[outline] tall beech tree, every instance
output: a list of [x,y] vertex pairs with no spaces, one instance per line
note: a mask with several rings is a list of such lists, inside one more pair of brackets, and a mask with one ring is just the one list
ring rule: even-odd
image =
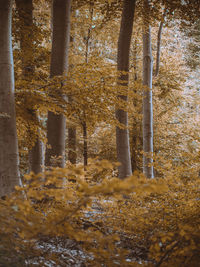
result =
[[0,32],[1,30],[0,39],[0,104],[0,196],[3,196],[13,191],[15,186],[19,184],[18,157],[18,147],[16,129],[16,117],[15,113],[14,90],[14,69],[12,49],[11,32],[12,10],[12,0],[0,0]]
[[[33,19],[33,0],[16,0],[16,4],[19,20],[20,50],[21,48],[22,62],[22,71],[23,79],[27,82],[31,82],[34,77],[34,72],[35,68],[34,63],[34,33],[33,24],[34,26]],[[42,165],[44,164],[43,149],[43,145],[38,136],[33,144],[31,144],[31,139],[29,143],[31,147],[29,150],[29,162],[30,170],[37,174],[42,171]],[[29,108],[29,112],[35,120],[39,120],[34,109]],[[30,138],[35,135],[33,134],[30,128],[29,133]]]
[[143,158],[143,171],[146,177],[150,178],[154,178],[153,169],[153,160],[152,156],[153,150],[153,114],[152,91],[152,82],[153,60],[152,56],[151,37],[151,33],[149,7],[149,0],[144,0],[144,9],[145,13],[144,17],[143,36],[143,83],[144,87],[143,92],[143,149],[144,153]]
[[[52,77],[62,75],[67,72],[68,68],[68,53],[70,37],[70,18],[71,0],[53,0],[52,13],[53,13],[52,20],[53,31],[52,40],[52,49],[51,58],[50,75]],[[46,157],[45,162],[47,167],[52,165],[51,158],[54,157],[58,158],[56,165],[60,167],[64,167],[65,161],[65,134],[66,122],[64,114],[56,114],[50,111],[48,112],[47,133],[47,138],[48,144],[46,150]],[[62,88],[60,88],[60,93],[61,97],[64,97],[62,93]]]
[[[129,59],[130,47],[132,32],[133,27],[134,15],[136,0],[124,0],[122,14],[120,30],[118,42],[117,68],[120,73],[118,79],[118,85],[125,89],[128,87],[129,73],[128,75],[129,67]],[[120,163],[119,170],[119,178],[123,179],[124,178],[132,174],[131,162],[130,151],[129,139],[128,122],[128,112],[118,107],[116,107],[116,119],[122,124],[123,128],[118,126],[116,128],[116,137],[117,159]],[[127,94],[123,93],[124,94],[120,93],[118,97],[123,101],[127,102]]]

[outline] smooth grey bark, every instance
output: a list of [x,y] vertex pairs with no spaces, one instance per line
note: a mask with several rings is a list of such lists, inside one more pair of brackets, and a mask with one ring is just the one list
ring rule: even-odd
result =
[[[33,41],[34,43],[33,30],[33,0],[15,0],[20,24],[19,28],[20,40],[20,45],[22,57],[22,69],[23,79],[27,81],[31,81],[34,75],[35,68],[34,63],[34,46]],[[34,145],[31,145],[31,148],[29,150],[29,167],[30,171],[32,171],[37,174],[42,172],[42,167],[44,163],[43,142],[37,137]],[[30,107],[29,111],[32,115],[33,119],[37,121],[38,119],[37,115],[34,110],[33,111]],[[33,131],[29,130],[30,134],[30,138],[32,136],[32,132]]]
[[143,36],[143,83],[144,87],[143,92],[143,149],[144,153],[143,158],[143,172],[147,178],[154,178],[153,167],[153,114],[152,91],[152,83],[153,61],[152,55],[151,38],[151,28],[149,22],[149,4],[148,0],[144,0],[144,6],[147,13],[144,23]]
[[[52,11],[53,15],[52,24],[53,28],[52,45],[50,76],[52,77],[66,73],[68,69],[68,53],[70,37],[70,18],[71,0],[53,0],[53,6]],[[46,157],[45,162],[46,166],[50,166],[55,165],[60,167],[64,167],[65,163],[65,138],[66,120],[64,114],[55,114],[52,112],[48,112],[47,131],[47,139],[48,144],[46,150]],[[52,157],[56,157],[57,161],[53,164]],[[60,95],[64,97],[61,90]]]
[[19,176],[18,163],[18,148],[16,128],[15,102],[14,97],[14,69],[12,49],[11,33],[12,11],[12,0],[0,0],[0,67],[0,197],[4,196],[8,194],[13,191],[15,186],[20,184]]
[[162,31],[164,22],[162,21],[161,20],[159,27],[157,39],[157,48],[156,59],[156,63],[155,76],[158,76],[159,71],[160,67],[160,61],[161,47],[161,43]]
[[[120,30],[118,42],[117,68],[119,72],[127,72],[125,73],[120,73],[118,79],[118,85],[123,87],[128,90],[128,83],[129,77],[128,73],[129,69],[129,61],[130,45],[132,33],[134,17],[135,6],[136,0],[124,0]],[[126,111],[116,107],[116,118],[125,128],[116,127],[116,139],[117,159],[120,164],[119,169],[119,175],[118,173],[119,178],[124,179],[132,174],[131,161],[129,140],[128,121],[128,114]],[[118,95],[119,99],[126,101],[128,100],[127,94]]]

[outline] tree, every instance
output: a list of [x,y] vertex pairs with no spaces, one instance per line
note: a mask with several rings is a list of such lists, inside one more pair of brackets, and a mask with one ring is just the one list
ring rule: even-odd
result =
[[[34,40],[33,17],[33,0],[16,0],[16,5],[19,18],[19,24],[20,46],[22,58],[22,73],[24,81],[30,83],[34,77],[34,73],[35,69],[34,60],[35,55],[34,52]],[[35,142],[30,140],[29,157],[29,167],[31,172],[32,170],[35,174],[42,172],[42,165],[44,164],[43,149],[43,145],[41,141],[37,135]],[[35,120],[39,120],[36,113],[35,110],[29,107],[29,111],[32,116]],[[30,127],[29,132],[29,137],[35,136]]]
[[18,157],[18,147],[16,129],[16,117],[15,113],[14,90],[14,71],[12,50],[11,33],[12,9],[12,0],[0,0],[0,29],[1,33],[0,38],[0,95],[1,93],[0,102],[0,196],[3,196],[13,191],[15,186],[19,184]]
[[[86,40],[85,58],[85,63],[88,64],[89,56],[90,46],[89,46],[91,35],[92,26],[93,12],[93,4],[90,3],[89,13],[90,17],[90,24],[89,26],[87,35]],[[84,166],[87,166],[88,162],[88,145],[87,128],[87,124],[84,118],[83,124],[82,122],[83,134],[83,143],[84,141],[83,148]],[[84,115],[85,118],[85,112],[85,111],[83,111]]]
[[162,31],[164,23],[164,17],[163,15],[163,20],[160,22],[159,27],[157,39],[157,48],[156,61],[155,76],[158,76],[159,71],[160,67],[160,57],[161,49],[161,45]]
[[[127,88],[128,86],[128,81],[129,77],[128,73],[129,69],[129,56],[131,37],[132,33],[134,16],[135,6],[136,0],[124,0],[124,4],[122,14],[120,32],[118,42],[117,68],[120,73],[118,79],[118,83],[120,87]],[[128,120],[128,116],[127,111],[121,108],[116,107],[116,117],[118,121],[122,124],[123,128],[118,126],[116,128],[116,137],[117,155],[117,159],[120,163],[119,170],[119,178],[123,179],[124,178],[132,174],[131,166],[131,162],[129,141]],[[119,95],[119,99],[127,103],[127,94],[124,93]]]
[[[52,10],[53,14],[52,21],[53,26],[52,47],[51,59],[50,76],[52,77],[65,74],[68,69],[68,54],[70,35],[70,18],[71,0],[54,0]],[[52,166],[51,159],[53,157],[59,158],[56,164],[57,166],[64,167],[65,163],[65,134],[66,122],[65,118],[63,114],[56,114],[50,111],[48,112],[47,131],[47,136],[48,144],[46,150],[46,166]],[[61,98],[63,98],[62,91],[62,86],[61,84],[60,93]]]
[[[141,165],[140,161],[141,153],[140,153],[142,145],[142,121],[141,116],[137,116],[142,114],[142,110],[141,97],[138,92],[140,91],[139,87],[141,83],[141,79],[140,77],[141,72],[139,68],[139,61],[138,59],[141,45],[138,42],[138,38],[135,38],[132,49],[132,61],[133,63],[131,65],[133,73],[133,80],[129,82],[134,84],[133,85],[133,94],[134,94],[133,98],[133,102],[134,112],[131,111],[131,114],[129,116],[132,127],[130,127],[130,136],[131,156],[132,172],[136,171],[137,170],[141,170]],[[136,31],[135,30],[134,35],[139,37],[138,31],[137,27],[135,27]]]
[[143,159],[143,171],[146,177],[150,178],[154,178],[152,162],[153,164],[152,152],[153,154],[153,115],[152,92],[152,79],[153,61],[152,57],[151,38],[151,29],[149,19],[149,0],[144,0],[144,8],[146,15],[144,18],[143,41],[143,83],[144,87],[143,94],[143,150],[144,154]]
[[[77,136],[76,126],[72,125],[68,127],[68,159],[70,163],[75,164],[76,164],[77,158],[76,146],[77,146]],[[70,49],[71,53],[72,51],[75,52],[75,48],[76,36],[75,31],[77,27],[77,26],[74,20],[71,26],[70,41],[71,46]],[[75,20],[78,14],[78,10],[74,10],[71,15],[74,19]],[[72,103],[73,105],[73,98],[69,96],[68,99],[69,103]],[[74,65],[75,64],[71,63],[69,69],[74,67]],[[73,11],[73,4],[71,8]]]
[[69,150],[68,155],[68,159],[72,164],[76,164],[76,157],[77,159],[76,150],[76,127],[71,126],[71,127],[68,128],[68,148]]

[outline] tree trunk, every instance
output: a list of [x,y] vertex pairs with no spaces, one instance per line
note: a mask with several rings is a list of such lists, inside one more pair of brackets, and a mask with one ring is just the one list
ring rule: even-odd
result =
[[0,196],[6,195],[13,191],[15,186],[19,184],[18,156],[18,149],[16,129],[15,100],[14,102],[14,68],[12,50],[11,32],[12,10],[12,0],[0,0],[0,65],[0,130]]
[[83,138],[84,142],[83,149],[84,165],[84,167],[87,166],[88,162],[88,150],[87,135],[87,126],[85,121],[83,124]]
[[[132,172],[136,171],[138,169],[137,154],[137,143],[138,135],[137,122],[135,119],[133,123],[132,137],[131,144],[132,144],[131,149],[131,160]],[[137,69],[137,41],[135,38],[134,47],[133,55],[134,73],[134,81],[136,82],[138,80]],[[135,99],[133,100],[133,104],[136,108],[138,103],[137,99]],[[136,88],[134,91],[135,95],[137,92]]]
[[[122,86],[128,90],[128,81],[129,77],[128,73],[129,69],[129,55],[131,38],[133,26],[135,6],[136,0],[124,0],[121,23],[120,32],[118,42],[118,50],[117,67],[118,71],[122,72],[128,72],[125,74],[120,73],[118,78],[118,82],[119,86]],[[119,128],[121,127],[116,127],[116,137],[117,159],[120,163],[119,170],[119,178],[123,179],[132,174],[131,165],[130,148],[129,141],[128,120],[128,116],[127,112],[117,107],[116,108],[116,118],[126,129]],[[127,94],[121,94],[117,97],[122,100],[127,101]]]
[[152,57],[151,38],[151,28],[149,22],[149,5],[148,0],[144,0],[145,10],[147,11],[147,15],[144,23],[143,38],[143,83],[144,87],[143,92],[143,149],[144,153],[143,158],[143,172],[147,178],[154,178],[153,169],[153,115],[152,92],[152,79],[153,61]]
[[77,155],[76,152],[76,127],[69,127],[68,130],[68,151],[69,149],[68,155],[68,159],[72,164],[76,164]]
[[[20,45],[22,57],[22,67],[23,79],[31,82],[34,77],[34,73],[35,69],[34,64],[34,48],[33,25],[33,0],[16,0],[16,5],[20,23],[19,32],[20,30]],[[35,174],[42,172],[42,166],[44,165],[43,148],[43,144],[39,137],[36,137],[36,140],[29,150],[29,168],[31,172],[32,170]],[[36,121],[39,120],[34,110],[30,108],[30,111]],[[30,137],[33,136],[31,129],[30,130]],[[30,144],[31,142],[33,140],[30,140]],[[38,132],[39,135],[39,129]]]
[[[69,127],[68,128],[68,159],[70,163],[75,164],[76,164],[77,159],[76,146],[76,126],[71,126]],[[75,39],[76,34],[74,34],[71,38],[70,36],[71,49],[73,52],[74,54],[75,52],[75,47],[76,37]],[[73,97],[69,96],[68,95],[68,100],[69,104],[73,104]],[[78,11],[76,9],[74,13],[75,19],[78,15]],[[77,25],[76,26],[74,22],[71,26],[74,28],[71,28],[73,33],[73,31]],[[71,64],[70,64],[69,68],[73,69],[74,65],[73,63]]]
[[[84,120],[82,124],[83,130],[83,151],[84,165],[84,169],[88,164],[88,146],[87,129],[87,124],[86,120],[85,111],[83,111],[84,116]],[[90,10],[89,8],[90,16],[90,24],[88,28],[88,31],[86,39],[86,43],[85,58],[85,62],[87,65],[89,56],[90,48],[90,43],[92,26],[93,12],[94,11],[92,2],[90,2]]]
[[36,141],[36,142],[33,147],[29,150],[29,167],[30,171],[35,172],[33,173],[37,174],[43,171],[44,159],[44,148],[43,143],[38,137]]
[[161,46],[162,31],[163,27],[165,18],[167,13],[167,9],[165,9],[163,15],[162,21],[160,22],[157,38],[157,49],[156,58],[156,62],[155,77],[158,76],[160,67],[160,62]]
[[159,27],[157,39],[157,50],[156,59],[156,63],[155,76],[158,76],[160,65],[160,60],[161,44],[161,39],[163,26],[164,22],[162,21],[161,20]]
[[[53,0],[53,29],[52,46],[51,61],[50,76],[53,77],[57,75],[62,75],[67,72],[68,68],[68,54],[70,35],[70,18],[71,0]],[[66,123],[65,116],[61,114],[55,114],[52,112],[48,112],[47,135],[48,145],[46,149],[46,166],[50,166],[55,165],[60,167],[64,167],[65,163],[65,133]],[[52,157],[58,158],[54,165],[52,161],[51,162]],[[62,92],[60,92],[63,98]]]

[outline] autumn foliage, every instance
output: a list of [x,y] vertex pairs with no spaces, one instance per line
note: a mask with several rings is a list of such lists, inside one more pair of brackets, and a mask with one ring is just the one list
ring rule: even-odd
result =
[[[64,169],[57,168],[39,175],[29,174],[24,177],[26,181],[23,187],[16,188],[16,193],[0,203],[1,215],[1,229],[0,233],[1,239],[1,264],[7,263],[11,267],[15,262],[15,266],[32,266],[36,261],[38,266],[45,266],[46,262],[51,262],[52,266],[77,266],[74,264],[83,264],[83,266],[118,266],[139,266],[138,261],[144,266],[179,266],[188,262],[192,266],[198,266],[199,258],[199,194],[198,190],[199,178],[193,173],[193,178],[189,181],[184,181],[182,175],[187,170],[177,168],[176,173],[172,176],[168,166],[162,167],[170,174],[168,178],[148,180],[142,174],[135,172],[133,176],[123,181],[113,177],[113,171],[116,166],[105,160],[100,161],[96,159],[90,162],[85,171],[81,165],[76,167],[72,165]],[[102,179],[97,182],[94,177]]]
[[[24,26],[21,22],[16,6],[13,7],[13,27],[12,31],[15,72],[15,85],[16,119],[19,147],[21,183],[13,193],[0,199],[0,267],[45,266],[103,266],[107,267],[120,266],[139,266],[158,267],[185,266],[198,267],[200,260],[200,201],[199,192],[200,184],[199,147],[200,141],[199,128],[199,72],[195,66],[198,66],[198,39],[196,33],[199,23],[194,23],[189,10],[183,16],[184,6],[168,1],[151,1],[150,9],[152,33],[152,54],[155,59],[158,28],[160,21],[164,21],[159,74],[155,75],[154,65],[152,93],[153,91],[154,149],[152,154],[155,179],[147,179],[143,173],[142,106],[143,87],[142,82],[142,34],[144,14],[142,1],[137,1],[130,51],[129,86],[118,82],[119,76],[128,74],[116,70],[117,45],[123,1],[114,0],[108,1],[72,1],[69,59],[69,70],[64,75],[49,77],[51,46],[50,1],[34,0],[32,32],[33,43],[25,56],[19,43]],[[66,127],[76,129],[76,146],[73,152],[76,156],[76,164],[72,164],[67,157],[65,168],[54,167],[59,158],[52,158],[53,166],[43,167],[43,172],[36,174],[29,171],[29,152],[39,140],[47,147],[47,115],[49,111],[66,116]],[[132,175],[123,180],[118,178],[118,164],[116,155],[115,127],[128,130],[131,150]],[[116,107],[126,112],[129,117],[129,126],[125,126],[116,119],[115,114]],[[35,69],[27,75],[23,75],[23,67],[25,57]],[[88,165],[84,164],[85,143],[87,143]],[[129,97],[127,102],[117,96],[125,94]],[[195,32],[194,39],[192,30],[188,33],[190,25]],[[66,145],[66,156],[71,148]],[[84,125],[88,136],[84,136]],[[195,43],[191,49],[191,40]]]

